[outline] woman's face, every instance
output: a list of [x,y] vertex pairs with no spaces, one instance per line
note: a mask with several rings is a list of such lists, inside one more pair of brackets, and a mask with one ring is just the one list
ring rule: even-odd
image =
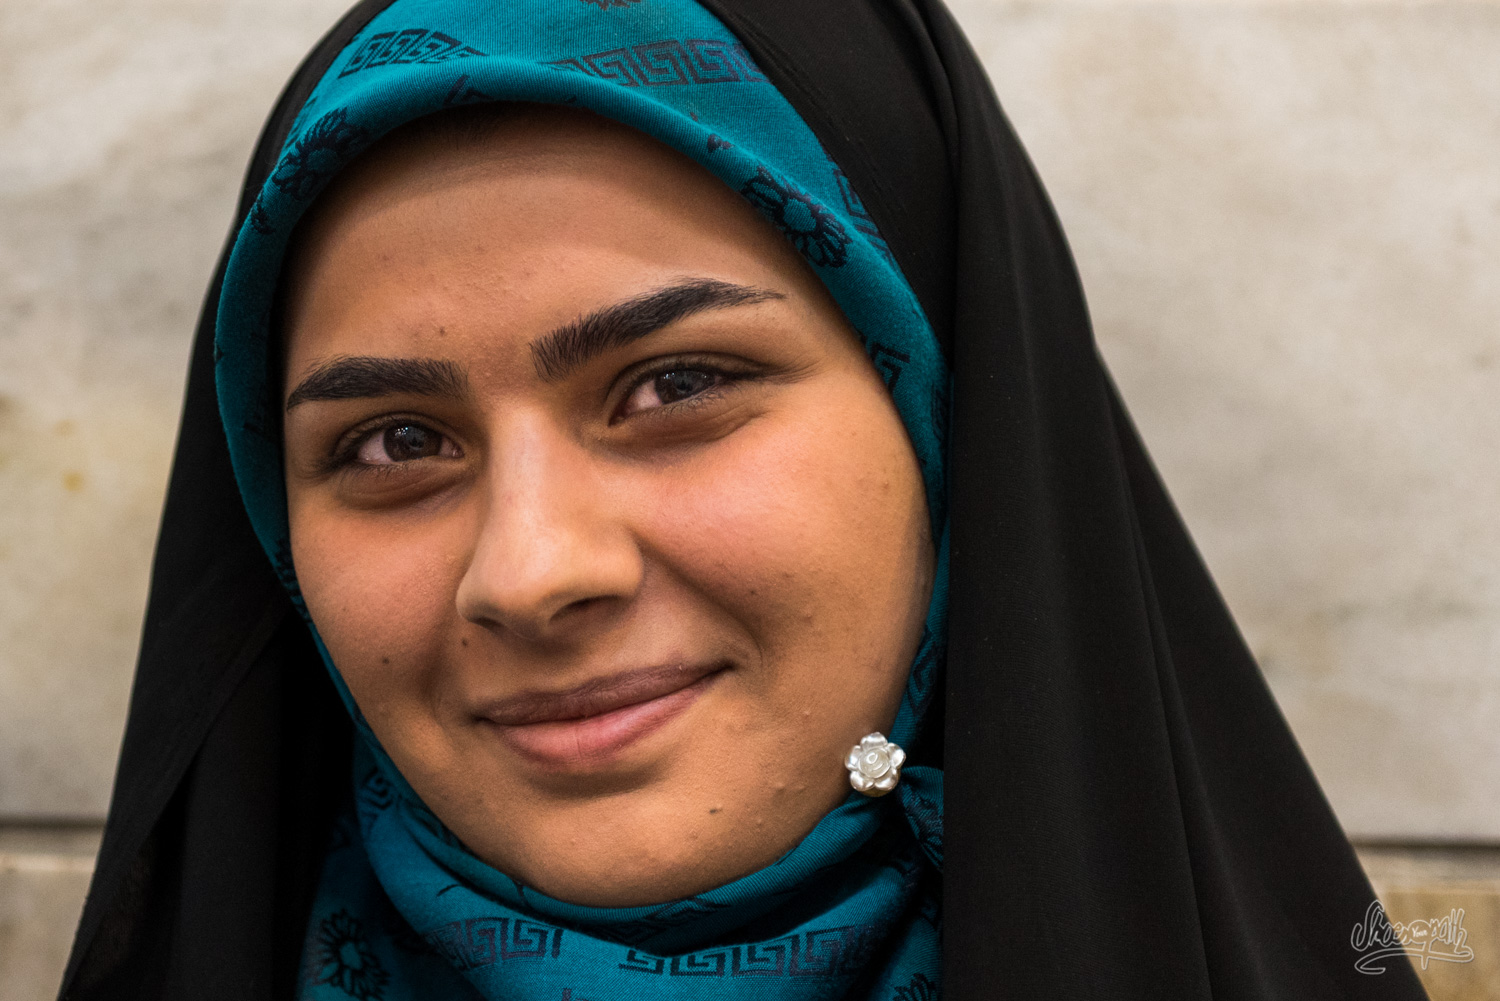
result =
[[388,140],[346,174],[306,226],[290,268],[285,317],[285,467],[294,562],[310,613],[362,713],[411,786],[474,854],[524,883],[563,900],[602,907],[649,904],[697,893],[766,866],[795,844],[850,791],[842,758],[863,735],[891,726],[929,601],[934,557],[918,465],[890,397],[840,310],[798,255],[732,191],[688,159],[628,129],[575,111],[514,112],[482,138],[438,131]]

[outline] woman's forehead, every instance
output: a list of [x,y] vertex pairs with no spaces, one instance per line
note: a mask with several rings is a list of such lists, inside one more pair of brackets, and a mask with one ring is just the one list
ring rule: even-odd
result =
[[602,306],[692,277],[822,299],[827,293],[794,249],[737,194],[688,158],[626,127],[564,108],[483,121],[484,133],[470,132],[474,122],[456,117],[393,137],[347,175],[300,231],[284,275],[283,329],[291,362],[308,351],[307,337],[326,342],[334,332],[452,328],[502,315],[509,326],[545,331]]
[[676,188],[682,196],[699,199],[731,195],[727,188],[698,164],[659,141],[628,126],[581,109],[531,103],[502,102],[427,115],[390,132],[341,171],[311,207],[293,238],[293,250],[331,217],[377,212],[389,205],[441,190],[461,188],[499,177],[509,184],[544,178],[584,178],[596,185],[640,183],[645,180]]

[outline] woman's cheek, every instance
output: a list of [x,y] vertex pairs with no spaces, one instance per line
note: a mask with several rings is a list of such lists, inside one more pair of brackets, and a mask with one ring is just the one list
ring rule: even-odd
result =
[[687,577],[689,582],[749,626],[763,630],[774,627],[787,606],[799,605],[800,582],[815,574],[824,544],[818,537],[824,527],[808,493],[807,457],[797,439],[746,427],[738,440],[725,439],[699,462],[666,470],[660,482],[647,488],[659,501],[649,506],[650,526],[641,533],[648,544],[660,545],[664,561]]
[[426,669],[440,658],[446,631],[452,628],[451,590],[447,535],[440,523],[394,526],[369,517],[309,517],[300,527],[294,519],[292,537],[294,562],[307,609],[342,676],[367,715],[381,716],[383,701],[415,696],[428,682]]
[[[887,592],[910,562],[909,519],[893,508],[893,484],[911,477],[909,450],[898,424],[895,442],[905,453],[883,446],[878,433],[890,404],[879,398],[855,406],[808,408],[748,426],[704,454],[700,461],[664,468],[659,481],[640,484],[649,521],[641,533],[687,581],[749,628],[763,655],[772,661],[830,655],[846,661],[852,646],[867,649],[864,661],[880,660],[881,631],[868,628],[872,614],[888,617],[893,598]],[[825,403],[833,393],[808,394]]]

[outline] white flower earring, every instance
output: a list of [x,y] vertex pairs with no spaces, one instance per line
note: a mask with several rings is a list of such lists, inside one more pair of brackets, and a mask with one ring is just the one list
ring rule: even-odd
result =
[[905,759],[905,752],[877,731],[865,737],[850,750],[845,762],[851,786],[856,790],[870,797],[884,796],[895,788],[900,779],[900,768]]

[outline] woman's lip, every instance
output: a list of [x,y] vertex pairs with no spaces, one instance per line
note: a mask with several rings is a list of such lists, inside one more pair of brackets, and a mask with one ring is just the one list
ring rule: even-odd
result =
[[721,664],[662,666],[596,680],[560,693],[530,692],[491,703],[480,711],[479,718],[494,724],[499,735],[518,752],[539,762],[554,765],[582,764],[609,757],[683,712],[727,665]]

